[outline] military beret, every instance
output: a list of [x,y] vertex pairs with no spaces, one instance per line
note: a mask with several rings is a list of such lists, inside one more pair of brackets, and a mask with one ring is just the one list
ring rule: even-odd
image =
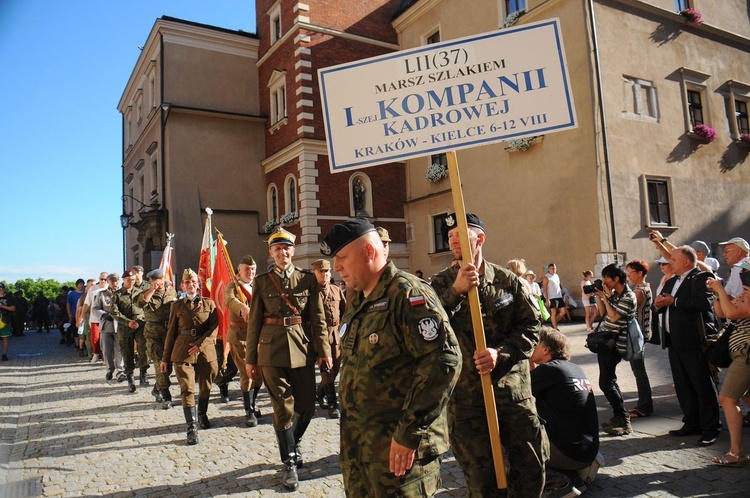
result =
[[376,227],[376,230],[380,238],[383,243],[389,242],[391,241],[388,230],[382,227]]
[[695,251],[699,251],[704,253],[704,254],[708,255],[712,254],[708,246],[705,242],[700,240],[695,240],[691,245],[691,246]]
[[143,272],[144,270],[144,268],[143,267],[139,265],[136,265],[132,267],[132,270],[135,272]]
[[124,279],[126,278],[135,276],[135,273],[131,270],[125,270],[122,275],[123,280]]
[[239,264],[245,264],[251,266],[257,266],[255,261],[251,255],[245,255],[241,260]]
[[337,224],[332,228],[324,238],[321,244],[321,253],[327,256],[333,257],[344,247],[353,241],[365,234],[377,230],[366,218],[353,218],[343,223]]
[[270,236],[267,241],[269,246],[276,244],[280,244],[295,245],[296,236],[282,227],[278,225],[274,230]]
[[149,272],[145,277],[149,280],[153,280],[161,278],[163,278],[165,273],[163,269],[159,268],[158,268]]
[[331,266],[330,261],[329,261],[325,259],[318,259],[320,260],[313,261],[311,265],[314,271],[315,270],[324,271],[331,270]]
[[116,273],[111,273],[106,276],[107,280],[117,280],[120,278],[118,274]]
[[[477,228],[485,232],[485,225],[476,214],[468,213],[466,215],[467,225]],[[447,227],[447,232],[457,227],[458,225],[456,214],[455,212],[449,214],[445,216],[443,222],[445,227]]]
[[194,279],[198,279],[198,276],[196,272],[189,268],[184,270],[182,277],[182,281],[188,281]]

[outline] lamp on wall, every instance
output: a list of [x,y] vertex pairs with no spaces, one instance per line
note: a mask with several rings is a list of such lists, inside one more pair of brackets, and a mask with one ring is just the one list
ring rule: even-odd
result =
[[124,212],[119,216],[120,220],[121,226],[124,229],[128,228],[130,221],[130,219],[133,217],[129,214]]

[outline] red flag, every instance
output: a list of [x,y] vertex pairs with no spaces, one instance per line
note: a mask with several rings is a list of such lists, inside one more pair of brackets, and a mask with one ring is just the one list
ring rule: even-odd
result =
[[198,268],[198,274],[201,284],[201,295],[204,297],[211,297],[212,269],[214,265],[214,255],[213,238],[211,230],[211,218],[212,212],[210,208],[206,208],[207,216],[202,242]]
[[218,335],[226,346],[226,335],[230,321],[229,310],[225,304],[224,296],[226,287],[232,280],[232,273],[231,263],[228,261],[226,247],[220,234],[216,244],[216,258],[212,276],[210,297],[215,303],[219,316],[219,328]]

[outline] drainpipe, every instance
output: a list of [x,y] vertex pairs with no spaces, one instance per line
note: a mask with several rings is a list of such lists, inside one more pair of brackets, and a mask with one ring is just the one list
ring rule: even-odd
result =
[[[160,135],[161,163],[161,178],[162,182],[161,186],[162,196],[162,205],[164,206],[165,216],[165,231],[169,233],[169,213],[166,207],[166,200],[167,193],[166,189],[165,164],[165,135],[166,117],[164,108],[162,104],[160,111],[161,120]],[[164,101],[164,49],[163,34],[160,30],[160,99],[163,104]]]
[[612,193],[612,182],[610,170],[610,158],[609,154],[606,117],[604,109],[603,90],[598,44],[598,38],[595,19],[594,8],[594,0],[588,0],[589,16],[593,42],[593,50],[595,61],[595,72],[597,84],[598,97],[598,101],[600,112],[600,119],[602,127],[602,142],[607,188],[607,198],[609,205],[609,212],[611,225],[612,249],[614,253],[618,253],[617,234],[615,220],[615,215],[613,198]]

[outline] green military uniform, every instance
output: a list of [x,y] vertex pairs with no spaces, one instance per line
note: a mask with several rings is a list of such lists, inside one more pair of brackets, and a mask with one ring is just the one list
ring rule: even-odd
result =
[[[148,365],[147,347],[144,335],[144,315],[143,310],[137,303],[137,291],[135,286],[128,290],[121,288],[114,292],[110,313],[118,322],[117,335],[124,363],[125,373],[131,377],[136,366],[144,372]],[[128,326],[130,321],[135,321],[139,325],[135,330]],[[136,344],[139,352],[138,365],[135,364],[135,350]]]
[[[331,357],[324,314],[318,283],[312,272],[296,268],[292,265],[284,271],[276,267],[270,272],[256,276],[254,287],[254,295],[251,302],[247,333],[246,365],[261,365],[263,380],[269,392],[274,410],[273,423],[276,432],[290,428],[295,413],[294,429],[295,445],[299,442],[313,416],[315,408],[315,375],[314,368],[316,357]],[[295,313],[283,299],[279,287],[286,296],[299,313]]]
[[146,340],[148,355],[155,364],[156,389],[162,392],[169,390],[170,384],[171,367],[167,373],[162,373],[158,363],[162,360],[167,332],[167,327],[172,303],[176,300],[176,292],[170,287],[164,290],[157,290],[151,296],[149,301],[145,301],[144,291],[137,295],[137,303],[143,309],[145,319],[144,336]]
[[[532,396],[528,360],[538,341],[539,320],[538,315],[517,277],[507,270],[485,260],[478,290],[480,298],[487,347],[498,350],[498,362],[491,374],[498,413],[501,441],[507,450],[510,467],[508,494],[514,497],[541,497],[544,485],[544,462],[548,459],[549,448],[545,433],[538,418]],[[463,353],[463,369],[448,408],[452,450],[466,476],[468,497],[487,498],[501,495],[497,487],[480,377],[473,358],[476,348],[468,300],[465,296],[457,294],[452,290],[460,265],[454,265],[433,276],[431,283],[449,316]]]
[[321,375],[323,384],[332,384],[338,375],[340,369],[341,359],[339,328],[342,318],[346,310],[346,300],[343,292],[338,286],[327,284],[325,288],[321,288],[321,295],[328,333],[328,340],[331,350],[333,361],[333,368],[328,372],[323,372]]
[[[355,295],[343,319],[342,360],[340,383],[341,407],[341,464],[347,496],[432,496],[440,485],[439,458],[449,448],[446,406],[461,369],[461,352],[447,316],[434,293],[426,283],[388,263],[377,285],[366,299],[362,293]],[[391,439],[406,447],[416,450],[414,466],[398,478],[388,470]]]
[[[211,299],[198,296],[193,301],[186,297],[172,303],[162,358],[162,362],[174,364],[175,372],[181,388],[182,407],[190,407],[195,405],[195,384],[199,385],[198,404],[198,417],[205,416],[213,382],[218,372],[218,365],[215,344],[219,320],[215,304]],[[197,355],[190,355],[189,350],[194,344],[201,349]]]

